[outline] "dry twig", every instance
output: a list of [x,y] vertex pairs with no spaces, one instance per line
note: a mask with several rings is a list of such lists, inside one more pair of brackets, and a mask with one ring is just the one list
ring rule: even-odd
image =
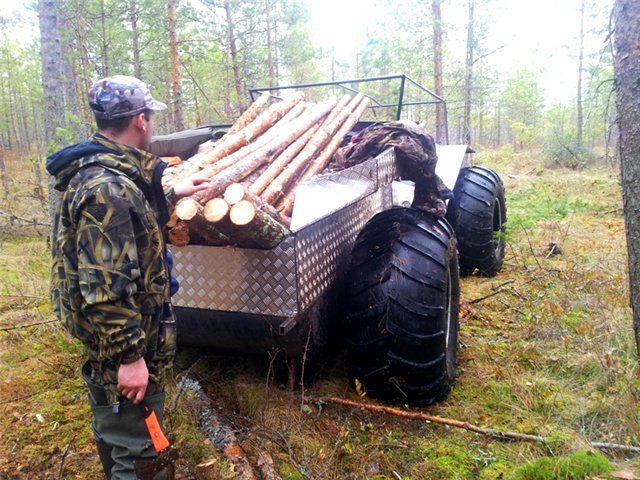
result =
[[[480,427],[466,422],[419,412],[412,412],[390,407],[354,401],[337,397],[325,396],[327,397],[307,398],[307,401],[331,403],[356,408],[360,408],[371,411],[387,413],[404,418],[427,421],[464,429],[495,438],[503,440],[513,440],[537,442],[547,445],[551,442],[547,437],[510,431],[506,431]],[[601,442],[588,442],[592,447],[604,450],[611,450],[622,451],[630,453],[640,453],[640,446],[635,446]]]

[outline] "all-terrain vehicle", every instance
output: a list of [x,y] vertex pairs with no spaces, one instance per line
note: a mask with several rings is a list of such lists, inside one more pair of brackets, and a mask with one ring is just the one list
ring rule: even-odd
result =
[[[182,287],[173,299],[178,320],[178,341],[182,344],[232,349],[251,353],[280,351],[289,361],[291,384],[303,370],[312,371],[325,344],[339,339],[346,349],[348,370],[353,386],[371,396],[410,403],[428,404],[446,397],[455,378],[458,329],[459,274],[495,275],[502,266],[505,244],[503,235],[506,213],[503,183],[491,169],[470,165],[469,156],[474,151],[465,145],[448,145],[448,133],[445,128],[446,143],[437,146],[437,174],[454,193],[444,219],[407,206],[411,204],[411,186],[401,181],[395,151],[390,147],[375,158],[341,171],[315,177],[298,187],[292,218],[291,234],[272,250],[202,246],[170,247],[175,257],[174,272]],[[418,119],[427,126],[434,121],[434,106],[445,101],[404,74],[384,77],[251,89],[251,96],[267,91],[275,95],[286,89],[363,92],[372,98],[370,121],[361,121],[354,130],[360,130],[383,118],[385,112],[393,111],[395,119]],[[156,140],[154,149],[165,154],[184,154],[198,142],[223,134],[226,126],[212,126]],[[166,149],[176,137],[186,139],[179,152]],[[398,96],[393,102],[383,100],[391,95]]]

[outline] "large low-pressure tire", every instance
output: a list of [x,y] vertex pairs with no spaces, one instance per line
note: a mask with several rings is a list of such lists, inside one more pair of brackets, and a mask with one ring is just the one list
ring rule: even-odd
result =
[[447,396],[455,378],[458,328],[459,282],[455,234],[447,222],[415,209],[395,208],[380,213],[371,219],[359,235],[353,248],[350,268],[346,278],[344,307],[347,323],[347,364],[352,384],[360,394],[410,404],[431,404]]
[[480,275],[492,277],[497,274],[502,267],[505,253],[505,241],[506,203],[503,183],[497,173],[490,169],[477,166],[473,166],[461,170],[460,174],[454,189],[454,198],[449,202],[447,216],[456,234],[458,244],[460,271],[462,276],[471,275],[476,269]]

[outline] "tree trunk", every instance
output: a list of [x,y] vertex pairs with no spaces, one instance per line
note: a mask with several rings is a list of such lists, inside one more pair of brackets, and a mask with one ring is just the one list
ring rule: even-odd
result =
[[109,63],[108,52],[109,44],[107,40],[106,14],[105,11],[105,0],[100,0],[100,11],[101,33],[102,37],[101,39],[102,73],[101,71],[103,77],[109,77]]
[[10,198],[9,177],[6,168],[4,157],[4,148],[1,142],[0,144],[0,179],[2,183],[3,192],[5,204],[7,204]]
[[273,59],[273,55],[272,26],[271,17],[272,13],[271,4],[271,0],[265,0],[265,11],[267,42],[267,60],[268,68],[269,86],[275,86],[275,72]]
[[178,47],[177,18],[177,8],[178,0],[168,0],[167,4],[169,35],[169,41],[171,65],[172,87],[172,99],[173,127],[175,131],[180,131],[184,130],[184,121],[182,108],[181,77],[180,57]]
[[581,153],[583,145],[583,112],[582,89],[583,62],[584,48],[584,19],[585,7],[584,0],[581,0],[580,9],[580,23],[579,46],[579,64],[578,73],[577,96],[577,116],[576,120],[577,124],[577,148],[579,153]]
[[[60,79],[61,51],[58,18],[58,2],[54,0],[39,0],[38,9],[40,33],[40,47],[42,66],[42,78],[44,97],[45,137],[51,151],[60,146],[56,144],[56,129],[64,126],[64,103],[59,91]],[[49,190],[49,211],[52,225],[59,204],[60,194],[53,188],[54,180],[50,175],[48,182]]]
[[[442,58],[442,27],[441,4],[442,0],[432,0],[433,24],[433,50],[434,72],[434,93],[443,98]],[[436,142],[442,144],[446,143],[445,116],[445,110],[443,102],[436,104]]]
[[471,101],[473,78],[474,48],[474,4],[475,0],[469,0],[468,9],[467,45],[464,96],[464,108],[463,131],[463,140],[468,146],[471,142]]
[[619,133],[618,145],[621,162],[622,185],[628,255],[631,302],[633,313],[633,325],[638,353],[640,358],[640,217],[638,213],[640,209],[640,147],[640,107],[638,101],[640,97],[640,39],[640,3],[635,0],[616,0],[614,8],[615,26],[615,79],[617,90],[617,102]]
[[138,24],[139,16],[140,12],[138,8],[138,2],[132,0],[129,5],[129,10],[128,15],[132,33],[132,52],[134,72],[134,76],[142,81],[142,72],[140,54],[140,30]]
[[234,84],[237,97],[237,101],[241,108],[243,101],[243,92],[241,80],[238,54],[231,12],[230,0],[225,0],[224,3],[227,25],[227,38],[229,50],[231,58],[234,80]]

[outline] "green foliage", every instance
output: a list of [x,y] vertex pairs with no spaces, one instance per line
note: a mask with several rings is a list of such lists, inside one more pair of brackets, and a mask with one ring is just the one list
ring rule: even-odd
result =
[[600,474],[612,471],[612,466],[608,459],[599,453],[587,451],[577,451],[569,456],[557,458],[545,457],[530,462],[517,469],[511,474],[507,476],[508,480],[584,480]]

